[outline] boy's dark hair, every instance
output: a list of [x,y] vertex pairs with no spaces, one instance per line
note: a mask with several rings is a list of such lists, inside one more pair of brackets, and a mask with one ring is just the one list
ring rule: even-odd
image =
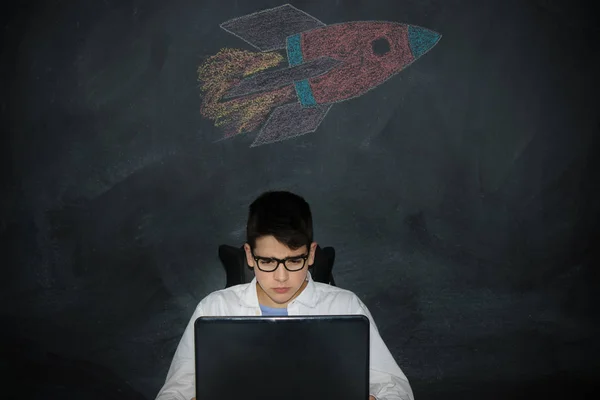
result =
[[270,191],[262,194],[250,205],[247,226],[247,241],[251,248],[255,247],[257,238],[264,236],[272,235],[281,243],[294,250],[305,245],[309,247],[313,240],[312,216],[309,204],[301,196],[285,191]]

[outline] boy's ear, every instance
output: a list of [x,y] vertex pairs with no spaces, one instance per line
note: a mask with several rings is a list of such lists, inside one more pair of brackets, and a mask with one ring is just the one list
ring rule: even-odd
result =
[[314,260],[316,252],[317,244],[316,242],[312,242],[310,246],[309,251],[308,265],[311,266],[314,264]]
[[253,268],[255,262],[252,256],[250,245],[247,243],[245,243],[243,247],[244,247],[244,249],[246,257],[246,261],[249,267]]

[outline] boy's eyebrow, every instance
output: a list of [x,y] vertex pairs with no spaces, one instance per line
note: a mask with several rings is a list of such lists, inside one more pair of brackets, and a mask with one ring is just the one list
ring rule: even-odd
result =
[[[281,260],[295,258],[304,257],[308,256],[308,253],[302,253],[302,254],[290,256],[280,259]],[[274,259],[278,259],[277,257],[269,256],[260,256],[255,254],[255,257],[260,258]]]

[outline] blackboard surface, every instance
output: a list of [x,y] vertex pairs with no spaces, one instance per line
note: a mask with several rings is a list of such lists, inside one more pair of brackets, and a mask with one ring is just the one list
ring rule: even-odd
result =
[[[453,0],[292,1],[288,3],[327,26],[355,21],[386,21],[417,26],[441,34],[434,47],[388,79],[360,95],[313,109],[315,131],[254,146],[261,128],[232,135],[201,112],[203,98],[197,69],[224,48],[257,53],[257,48],[219,26],[228,20],[286,4],[270,1],[24,1],[2,6],[1,121],[2,126],[0,232],[2,274],[0,303],[3,392],[26,398],[153,399],[164,380],[173,352],[196,304],[207,294],[225,286],[225,274],[217,259],[218,244],[243,244],[247,205],[267,189],[288,189],[303,195],[312,205],[318,243],[336,248],[335,283],[356,292],[368,305],[389,348],[412,383],[416,399],[566,398],[581,390],[594,394],[600,365],[598,313],[592,305],[598,301],[598,178],[598,55],[596,15],[584,1],[548,0],[457,1]],[[298,85],[296,94],[311,102],[306,86]],[[273,49],[293,61],[299,54]],[[386,53],[386,43],[378,42],[372,50]]]

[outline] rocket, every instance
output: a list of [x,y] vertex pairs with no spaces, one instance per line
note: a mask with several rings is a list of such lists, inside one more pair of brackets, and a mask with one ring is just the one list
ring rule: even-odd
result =
[[[250,126],[262,126],[252,146],[256,146],[280,141],[315,131],[333,105],[362,95],[383,83],[421,57],[437,44],[441,37],[440,33],[418,26],[388,21],[365,21],[347,22],[327,25],[308,14],[288,4],[278,7],[236,18],[221,24],[221,28],[246,42],[262,53],[285,52],[288,65],[281,61],[276,68],[255,68],[259,72],[250,71],[235,79],[228,79],[226,90],[222,88],[218,100],[221,113],[229,113],[228,127],[237,127],[242,119],[255,121]],[[235,117],[229,110],[250,110]],[[270,107],[262,107],[259,113],[256,108],[267,103]]]

